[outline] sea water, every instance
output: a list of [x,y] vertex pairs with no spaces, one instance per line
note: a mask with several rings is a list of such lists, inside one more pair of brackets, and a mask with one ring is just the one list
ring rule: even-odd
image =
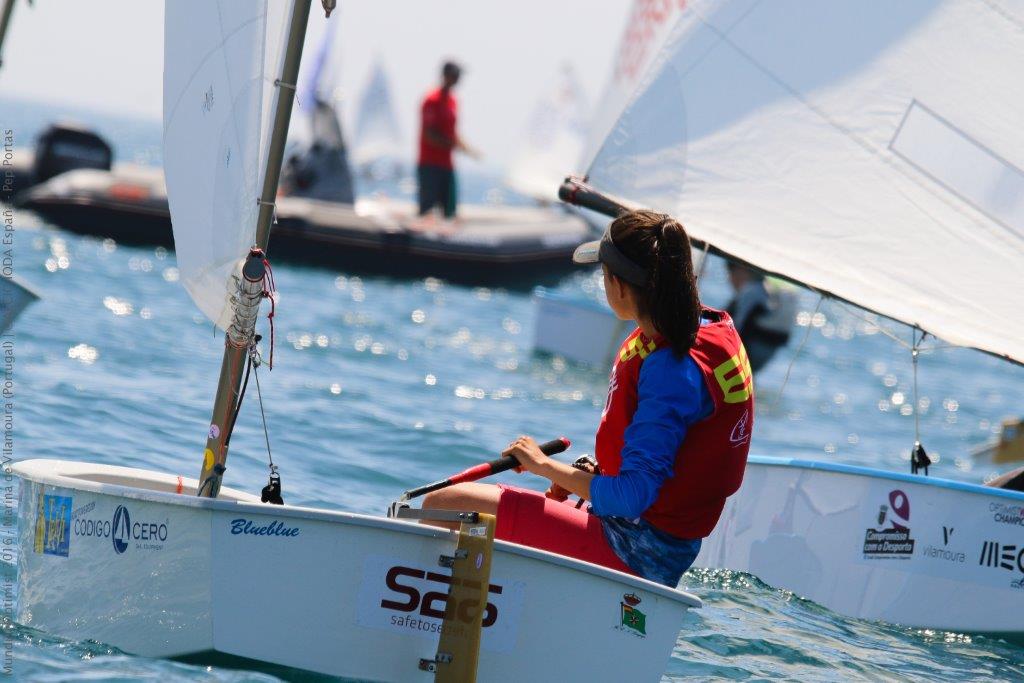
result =
[[[528,289],[475,288],[429,279],[411,281],[283,262],[273,264],[280,295],[275,320],[274,369],[259,372],[273,461],[280,467],[287,502],[378,514],[402,491],[493,457],[517,434],[530,434],[544,440],[565,434],[574,442],[573,457],[589,451],[606,392],[607,368],[589,368],[532,352],[533,303]],[[13,326],[14,458],[68,458],[197,475],[222,351],[222,336],[200,315],[181,286],[172,252],[74,235],[18,211],[12,256],[14,272],[43,295]],[[917,395],[914,391],[909,328],[803,292],[793,339],[757,377],[759,401],[753,453],[825,460],[907,472],[917,418],[923,443],[935,460],[932,475],[979,482],[996,471],[971,461],[968,451],[992,438],[1001,419],[1023,411],[1024,370],[977,352],[930,342],[919,363]],[[742,572],[690,570],[682,585],[703,599],[705,608],[688,613],[664,680],[789,678],[794,679],[1021,680],[1024,676],[1024,647],[980,636],[920,630],[846,618]],[[256,671],[133,657],[99,643],[66,641],[3,619],[12,675],[21,680],[320,680],[297,671],[274,669]],[[267,481],[267,455],[257,396],[252,384],[233,439],[225,485],[257,493]],[[118,144],[120,158],[159,161],[158,126],[86,116]],[[14,128],[22,145],[57,112],[2,102],[0,127]],[[580,298],[601,299],[600,277],[584,270],[566,276],[557,289]],[[722,305],[730,296],[723,266],[712,259],[701,283],[706,303]],[[471,178],[462,180],[470,199],[496,198],[493,183]],[[544,480],[509,472],[498,479],[541,490]],[[267,323],[261,322],[264,356],[269,356]],[[571,627],[573,614],[559,615]]]

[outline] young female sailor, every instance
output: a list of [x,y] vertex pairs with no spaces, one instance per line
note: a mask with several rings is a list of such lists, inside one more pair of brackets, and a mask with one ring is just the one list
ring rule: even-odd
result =
[[[497,514],[497,538],[581,559],[674,587],[697,556],[701,542],[715,527],[727,497],[739,488],[745,467],[754,415],[753,384],[747,355],[728,314],[704,307],[699,302],[688,237],[679,221],[651,211],[633,211],[614,220],[601,240],[579,246],[573,257],[578,263],[602,263],[607,301],[618,318],[636,320],[637,328],[623,343],[611,373],[608,396],[596,437],[597,471],[577,468],[544,456],[534,439],[522,435],[503,452],[518,459],[523,469],[551,480],[547,494],[503,485],[467,483],[440,490],[425,498],[424,507],[475,510]],[[567,500],[570,492],[591,503],[583,510]]]

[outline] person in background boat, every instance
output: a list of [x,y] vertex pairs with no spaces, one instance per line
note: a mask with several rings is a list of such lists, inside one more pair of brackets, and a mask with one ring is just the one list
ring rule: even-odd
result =
[[462,141],[457,130],[457,103],[452,91],[459,81],[462,69],[456,63],[449,61],[443,64],[441,86],[427,94],[421,105],[421,124],[420,145],[417,171],[418,183],[419,215],[424,216],[436,207],[440,207],[446,219],[456,216],[457,188],[453,160],[453,151],[460,151],[475,157],[477,153]]
[[[596,437],[596,466],[570,466],[543,455],[533,437],[521,436],[502,453],[518,459],[523,469],[551,480],[547,494],[504,485],[461,484],[427,495],[423,507],[472,510],[497,514],[497,538],[581,559],[674,587],[697,556],[702,541],[715,527],[726,501],[742,484],[754,416],[752,372],[742,343],[728,313],[700,305],[688,237],[679,221],[651,211],[633,211],[614,220],[600,241],[583,244],[573,256],[576,263],[602,263],[607,301],[620,319],[636,320],[637,328],[623,343],[611,373],[608,396]],[[567,500],[571,493],[590,503],[585,509]]]
[[735,294],[725,308],[730,314],[747,350],[751,366],[755,372],[764,366],[778,350],[788,343],[795,315],[796,293],[767,287],[763,275],[735,262],[727,262],[728,278]]

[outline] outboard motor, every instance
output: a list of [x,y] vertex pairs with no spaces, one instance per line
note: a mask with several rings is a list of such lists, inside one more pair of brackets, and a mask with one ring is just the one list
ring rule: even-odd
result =
[[67,171],[83,168],[110,170],[112,165],[113,153],[111,146],[95,132],[74,125],[64,124],[52,124],[37,137],[33,183],[40,183]]

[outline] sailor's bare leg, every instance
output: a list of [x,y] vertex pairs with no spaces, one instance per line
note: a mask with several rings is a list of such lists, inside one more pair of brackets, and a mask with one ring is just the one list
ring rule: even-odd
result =
[[[423,509],[439,509],[465,511],[472,511],[496,515],[501,491],[499,487],[492,484],[465,483],[454,485],[428,494],[424,497],[422,505]],[[425,520],[424,523],[454,530],[458,529],[459,525],[455,523],[435,522]]]
[[1024,490],[1024,466],[1006,473],[987,483],[988,486],[1020,491]]

